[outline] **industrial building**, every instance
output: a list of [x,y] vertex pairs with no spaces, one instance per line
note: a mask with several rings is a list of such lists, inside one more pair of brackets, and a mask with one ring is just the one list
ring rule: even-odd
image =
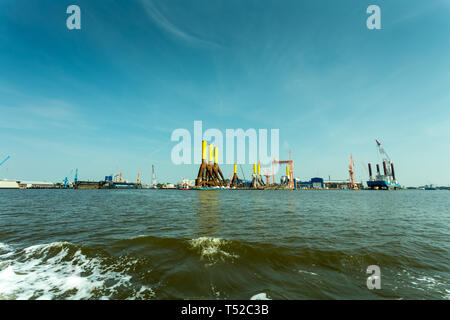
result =
[[19,181],[13,180],[0,180],[0,189],[18,189],[20,188],[19,183]]
[[55,184],[51,182],[30,181],[8,180],[0,180],[0,189],[52,189],[56,188]]
[[19,184],[20,188],[23,189],[52,189],[56,188],[55,184],[53,182],[33,181],[20,181]]
[[351,181],[349,180],[328,180],[324,182],[325,189],[363,189],[362,187],[362,183],[354,182],[355,187],[351,187]]
[[[296,189],[335,189],[339,190],[344,189],[353,189],[350,185],[351,184],[350,180],[328,180],[326,181],[322,178],[318,177],[314,177],[309,181],[301,181],[296,177],[295,182]],[[362,183],[355,182],[355,186],[354,189],[358,189],[362,189]]]
[[297,178],[293,181],[295,181],[295,187],[298,189],[324,189],[324,187],[325,187],[323,178],[315,177],[316,178],[311,178],[311,180],[309,181],[299,181],[301,180]]

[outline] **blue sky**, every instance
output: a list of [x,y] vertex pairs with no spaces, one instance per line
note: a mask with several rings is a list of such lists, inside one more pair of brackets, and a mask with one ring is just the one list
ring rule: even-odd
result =
[[[100,1],[0,0],[0,161],[8,155],[12,158],[0,168],[0,178],[61,181],[74,168],[78,168],[81,179],[100,179],[120,168],[127,180],[135,180],[140,167],[145,183],[151,181],[151,165],[155,164],[159,181],[179,182],[182,177],[194,178],[197,172],[196,165],[172,165],[170,155],[175,144],[169,138],[175,128],[185,128],[193,132],[193,120],[202,120],[204,128],[280,129],[280,158],[288,158],[288,149],[292,150],[296,176],[304,180],[317,176],[347,179],[350,153],[354,155],[357,181],[367,180],[366,163],[380,161],[374,139],[380,140],[396,165],[397,177],[403,185],[450,184],[450,0],[414,1],[272,1],[228,0]],[[66,7],[75,3],[81,8],[82,30],[66,29]],[[368,30],[366,9],[371,3],[381,6],[382,30]],[[222,169],[229,174],[233,168],[224,165]],[[250,176],[250,164],[245,169]]]

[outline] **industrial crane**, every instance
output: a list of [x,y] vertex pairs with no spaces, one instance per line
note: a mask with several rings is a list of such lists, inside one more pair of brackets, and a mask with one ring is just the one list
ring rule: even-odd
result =
[[240,168],[243,176],[243,180],[245,180],[245,174],[241,164],[240,163]]
[[153,187],[156,187],[157,182],[156,178],[155,169],[154,165],[152,165],[152,183]]
[[68,184],[69,182],[68,177],[65,177],[64,181],[63,179],[63,184],[62,188],[67,189],[68,188]]
[[393,163],[392,162],[389,156],[385,151],[381,144],[378,140],[376,140],[377,146],[382,159],[384,175],[388,180],[390,182],[394,182],[396,181]]
[[7,156],[1,163],[0,161],[0,166],[2,166],[9,158],[10,160],[10,156]]
[[[276,164],[287,164],[290,169],[291,170],[287,169],[288,184],[290,189],[294,189],[294,175],[293,160],[291,160],[291,151],[289,151],[289,160],[278,160],[274,158],[273,162],[272,163],[272,172],[274,172],[273,169],[273,165]],[[274,183],[274,175],[272,175],[272,183]]]
[[73,171],[73,169],[71,169],[69,173],[69,175],[64,178],[62,188],[66,189],[67,188],[69,187],[69,181],[68,176],[72,176],[71,175]]
[[354,171],[353,166],[354,168],[354,163],[352,155],[350,157],[349,173],[350,177],[350,181],[349,185],[350,189],[356,189],[356,185],[354,177]]
[[376,140],[377,146],[378,148],[383,161],[386,160],[391,161],[390,157],[388,155],[385,151],[383,147],[382,147],[380,142],[376,139],[375,142]]
[[397,181],[394,169],[394,165],[390,158],[383,148],[378,140],[375,140],[377,145],[378,150],[382,159],[383,171],[385,172],[381,173],[379,164],[376,164],[376,174],[373,176],[372,171],[371,163],[368,164],[369,174],[369,179],[367,182],[369,189],[396,189],[401,188]]

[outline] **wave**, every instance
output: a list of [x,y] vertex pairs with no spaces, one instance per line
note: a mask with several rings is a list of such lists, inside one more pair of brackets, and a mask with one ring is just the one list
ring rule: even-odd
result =
[[193,239],[189,241],[191,248],[197,251],[200,255],[201,259],[205,259],[209,261],[209,265],[214,264],[219,261],[224,261],[227,259],[238,259],[239,255],[229,252],[227,252],[225,248],[230,244],[230,241],[219,238],[199,237],[200,238]]
[[[367,298],[382,297],[424,296],[449,298],[448,281],[443,273],[427,271],[420,267],[420,258],[389,254],[375,247],[347,250],[328,250],[309,247],[305,244],[296,247],[278,246],[265,243],[247,242],[216,237],[198,237],[180,239],[149,236],[140,236],[132,238],[112,241],[104,246],[79,245],[68,242],[56,242],[35,245],[24,248],[17,248],[12,244],[0,243],[0,299],[133,299],[228,298],[253,299],[306,298],[310,297],[323,298],[350,297],[358,290],[362,294],[368,293],[364,290],[367,266],[374,264],[381,266],[383,279],[391,279],[381,296],[366,296]],[[341,280],[347,278],[348,292],[338,293],[326,288],[342,288]]]
[[160,250],[168,251],[182,255],[191,256],[195,256],[201,261],[207,262],[207,267],[220,262],[230,262],[239,258],[239,254],[231,251],[235,248],[235,242],[221,238],[211,237],[201,237],[190,239],[180,239],[145,236],[139,236],[128,239],[120,240],[113,244],[112,247],[117,252],[131,248],[142,249],[139,253],[143,254]]
[[[191,239],[187,238],[183,239],[148,236],[142,235],[137,237],[119,240],[111,244],[109,248],[113,253],[134,251],[139,254],[149,255],[160,250],[180,255],[195,256],[201,261],[205,261],[209,263],[235,263],[239,264],[268,263],[283,266],[291,265],[321,267],[332,270],[341,271],[349,269],[366,269],[368,265],[376,264],[391,268],[401,268],[414,262],[414,267],[427,267],[426,262],[417,257],[412,257],[405,252],[401,251],[394,252],[389,245],[354,248],[342,250],[312,247],[306,243],[298,243],[294,246],[286,246],[257,242],[251,242],[214,237],[201,236]],[[318,274],[308,269],[301,269],[296,271],[314,275]]]
[[[128,287],[131,276],[127,274],[126,270],[120,271],[114,270],[116,266],[106,263],[107,257],[97,256],[90,256],[84,251],[89,251],[82,247],[66,242],[53,242],[55,243],[34,245],[21,250],[14,251],[9,247],[10,251],[8,256],[0,256],[0,296],[4,299],[41,299],[45,300],[52,299],[111,299],[121,289]],[[143,286],[135,292],[136,298],[150,298],[154,293],[151,288]]]
[[266,293],[260,293],[258,294],[257,294],[251,297],[250,300],[271,300],[270,297],[269,299]]

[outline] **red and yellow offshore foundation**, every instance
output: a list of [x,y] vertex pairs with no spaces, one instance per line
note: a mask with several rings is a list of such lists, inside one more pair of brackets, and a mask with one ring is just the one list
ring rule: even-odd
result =
[[208,153],[208,144],[204,139],[202,142],[202,161],[195,184],[195,186],[200,187],[219,187],[227,185],[226,181],[218,164],[218,146],[214,147],[213,144],[209,144],[209,162],[207,157]]

